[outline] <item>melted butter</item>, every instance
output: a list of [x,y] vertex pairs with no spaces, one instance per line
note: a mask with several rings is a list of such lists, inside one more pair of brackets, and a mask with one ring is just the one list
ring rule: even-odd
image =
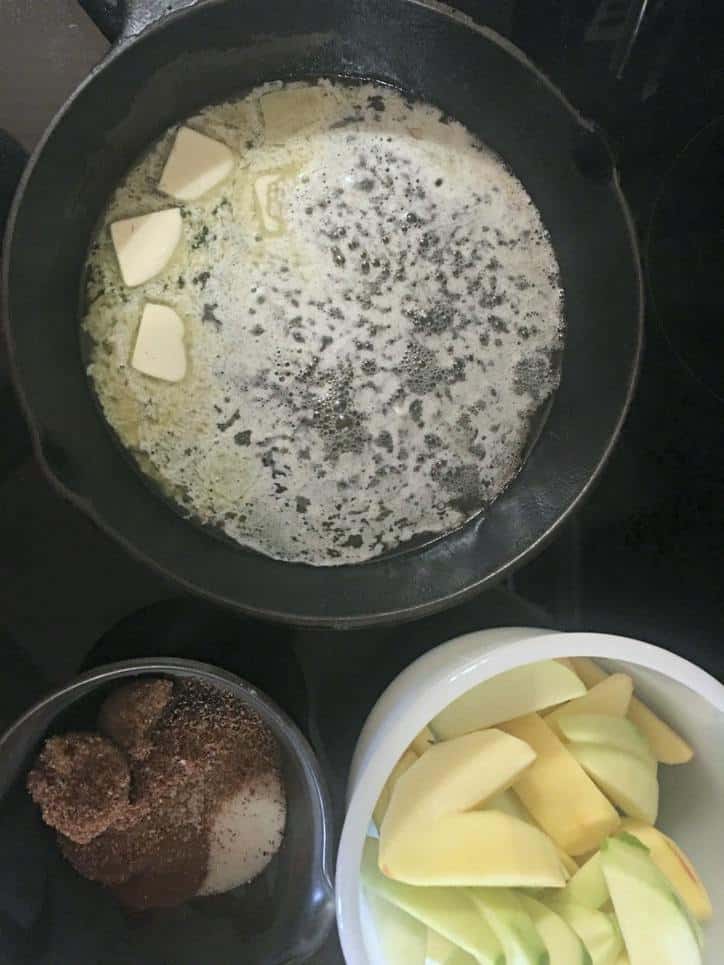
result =
[[[135,290],[122,286],[107,230],[111,221],[168,206],[156,186],[175,131],[170,131],[139,161],[113,195],[89,254],[85,328],[93,339],[89,373],[108,420],[145,472],[153,476],[189,515],[220,528],[233,539],[278,558],[320,564],[360,562],[418,537],[448,531],[487,507],[518,472],[536,414],[557,387],[563,336],[562,299],[555,256],[537,211],[513,174],[462,127],[426,104],[412,104],[387,88],[323,83],[317,85],[269,86],[238,100],[211,107],[185,123],[231,146],[240,159],[230,179],[209,195],[182,207],[184,239],[166,272]],[[185,321],[189,370],[182,384],[162,384],[130,369],[129,360],[144,302],[171,304]]]

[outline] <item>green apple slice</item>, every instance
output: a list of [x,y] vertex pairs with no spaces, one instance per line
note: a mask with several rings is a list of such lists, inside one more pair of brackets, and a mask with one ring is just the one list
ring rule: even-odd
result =
[[570,744],[569,750],[590,777],[612,801],[628,815],[649,824],[655,824],[658,813],[659,787],[656,771],[651,771],[640,759],[618,749],[591,744]]
[[431,887],[419,888],[397,882],[385,877],[379,870],[377,841],[366,838],[360,870],[362,883],[368,891],[383,898],[437,932],[475,958],[480,965],[506,965],[502,949],[495,935],[465,892],[458,889]]
[[425,965],[427,938],[427,929],[422,923],[407,913],[375,894],[369,894],[367,898],[385,965]]
[[554,660],[546,660],[512,669],[474,687],[446,707],[431,723],[432,730],[439,738],[447,739],[485,728],[506,720],[550,707],[581,696],[587,692],[585,686],[577,675],[567,667]]
[[497,811],[472,811],[458,814],[449,814],[399,835],[386,837],[387,817],[383,823],[379,846],[380,868],[385,876],[413,885],[525,887],[563,887],[566,879],[556,846],[546,834],[536,827]]
[[655,828],[631,819],[626,819],[622,824],[622,830],[635,837],[649,849],[652,860],[669,880],[675,890],[685,902],[696,919],[700,921],[708,921],[712,916],[712,905],[706,888],[688,856],[671,839]]
[[630,960],[632,965],[701,965],[701,929],[664,874],[656,867],[644,845],[626,833],[606,840],[601,851],[603,869]]
[[596,714],[619,717],[625,717],[629,707],[633,691],[633,682],[630,676],[618,673],[604,679],[590,689],[587,693],[556,708],[545,715],[545,719],[552,728],[558,732],[558,721],[564,715],[569,716],[581,714]]
[[[693,750],[685,741],[664,722],[657,717],[648,707],[635,697],[631,697],[628,713],[629,718],[647,738],[654,754],[659,762],[672,765],[686,763],[693,758]],[[575,671],[585,684],[592,689],[601,682],[608,678],[608,674],[592,660],[588,658],[570,658]]]
[[426,957],[426,965],[447,965],[448,961],[455,949],[453,943],[433,929],[427,928],[427,934]]
[[645,738],[634,724],[625,717],[616,717],[600,714],[564,714],[557,719],[558,729],[565,739],[571,742],[601,745],[617,748],[639,758],[651,770],[656,770],[656,761]]
[[428,929],[427,950],[426,965],[476,965],[476,959],[432,929]]
[[603,912],[553,898],[549,902],[552,909],[565,920],[583,942],[591,958],[593,965],[614,965],[624,947],[620,932],[615,922]]
[[562,890],[559,896],[561,900],[581,905],[593,909],[600,909],[610,898],[602,867],[600,852],[597,852],[576,872]]
[[449,959],[447,960],[446,965],[477,965],[477,962],[475,958],[467,953],[462,948],[455,948],[455,949]]
[[551,965],[592,965],[592,959],[581,939],[565,920],[540,901],[525,895],[520,895],[521,904],[530,917],[548,951]]
[[508,889],[490,888],[471,889],[469,893],[476,907],[481,913],[496,936],[504,951],[506,965],[549,965],[549,956],[545,945],[530,917],[523,907],[517,895]]

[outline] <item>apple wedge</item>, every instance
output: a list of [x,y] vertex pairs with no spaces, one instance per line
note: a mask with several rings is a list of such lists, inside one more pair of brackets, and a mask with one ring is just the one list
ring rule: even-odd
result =
[[[497,810],[537,827],[532,817],[512,790],[508,790],[501,792],[478,807],[478,809],[489,810]],[[573,858],[556,845],[557,851],[567,877],[574,875],[579,869],[577,864]]]
[[575,671],[589,689],[595,686],[610,675],[592,659],[585,657],[571,657],[571,662]]
[[538,714],[531,714],[503,724],[502,729],[528,744],[538,755],[535,761],[515,782],[513,789],[535,820],[566,854],[575,856],[597,848],[605,837],[619,826],[619,817],[612,805],[586,774],[576,760],[545,721]]
[[420,834],[420,826],[426,827],[443,815],[470,809],[486,798],[509,786],[535,760],[535,753],[526,743],[499,730],[491,729],[466,735],[433,745],[400,776],[392,789],[389,804],[380,829],[382,846],[415,827]]
[[701,965],[701,937],[698,925],[661,871],[656,867],[647,850],[641,843],[627,835],[619,835],[606,841],[601,850],[603,870],[632,965]]
[[383,788],[373,811],[373,820],[379,832],[383,820],[389,805],[392,791],[399,778],[418,760],[417,756],[412,750],[408,749],[402,755],[393,768]]
[[530,917],[548,952],[550,965],[592,965],[592,959],[581,939],[565,920],[544,904],[526,895],[520,895],[520,902]]
[[426,965],[476,965],[476,959],[432,929],[428,929],[428,937]]
[[656,758],[659,762],[671,765],[686,763],[692,759],[694,755],[693,749],[670,727],[659,718],[640,700],[633,698],[629,708],[628,717],[646,737]]
[[431,928],[427,928],[426,957],[426,965],[446,965],[455,950],[455,945],[438,932]]
[[611,917],[603,912],[560,900],[554,898],[550,902],[551,908],[565,920],[583,942],[591,958],[593,965],[614,965],[624,946],[617,924]]
[[386,900],[434,930],[472,956],[482,965],[506,965],[502,949],[496,937],[464,891],[457,889],[429,887],[417,888],[389,879],[380,872],[377,842],[367,837],[364,847],[360,871],[363,886],[370,892]]
[[[629,719],[635,724],[648,740],[654,755],[659,762],[671,765],[687,763],[694,755],[693,749],[667,724],[660,719],[643,703],[637,697],[632,697],[628,712]],[[592,660],[588,658],[571,658],[578,675],[588,687],[592,687],[608,677],[607,673]]]
[[477,960],[460,948],[456,948],[446,963],[446,965],[477,965]]
[[429,727],[425,726],[413,740],[409,748],[419,757],[435,743],[435,737]]
[[649,850],[652,861],[668,879],[674,889],[684,901],[695,918],[700,921],[708,921],[712,916],[712,906],[707,890],[687,855],[668,837],[657,829],[633,819],[627,819],[622,822],[622,829],[642,842]]
[[600,714],[576,714],[572,715],[563,715],[557,719],[558,730],[568,742],[601,745],[619,749],[638,758],[651,770],[656,771],[657,764],[647,741],[633,723],[624,717],[613,717]]
[[554,730],[558,730],[558,722],[562,716],[598,714],[621,718],[625,717],[630,705],[633,691],[633,681],[630,676],[623,674],[614,674],[593,687],[584,695],[560,706],[546,715],[544,719]]
[[610,898],[601,863],[600,852],[596,852],[572,877],[560,894],[560,900],[595,909],[603,907]]
[[585,694],[585,684],[570,670],[556,660],[547,660],[522,666],[500,674],[474,687],[446,707],[431,723],[432,731],[443,740],[492,726],[506,720],[568,701]]
[[424,825],[416,825],[405,833],[392,836],[386,834],[387,819],[383,824],[379,847],[380,870],[388,877],[408,884],[451,886],[545,887],[560,888],[565,884],[565,875],[554,843],[538,828],[503,813],[494,811],[471,811],[441,816]]
[[421,922],[379,896],[374,894],[368,894],[367,900],[385,965],[408,965],[426,965],[427,929]]
[[472,889],[469,893],[476,907],[493,931],[504,950],[506,965],[549,965],[550,960],[547,949],[533,922],[516,894],[509,889],[489,888]]
[[476,810],[489,810],[500,811],[529,824],[535,824],[530,814],[523,805],[520,800],[511,789],[507,789],[488,799],[476,807]]
[[617,749],[590,744],[571,744],[569,748],[571,753],[586,772],[615,804],[628,815],[649,824],[654,824],[658,814],[659,786],[656,771],[651,769],[638,758]]
[[556,658],[557,662],[561,664],[566,667],[574,673],[576,673],[572,658],[563,657],[561,658]]

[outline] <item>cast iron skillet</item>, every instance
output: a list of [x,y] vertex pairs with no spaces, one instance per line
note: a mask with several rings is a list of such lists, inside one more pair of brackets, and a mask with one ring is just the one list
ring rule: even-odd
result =
[[[344,627],[415,618],[457,602],[494,581],[542,547],[591,486],[612,447],[631,398],[642,338],[642,297],[636,246],[631,223],[605,140],[521,54],[502,38],[437,4],[405,0],[205,0],[164,17],[132,37],[125,36],[62,109],[30,161],[14,203],[5,244],[3,294],[13,369],[42,467],[62,493],[137,556],[196,592],[261,617],[303,624]],[[526,186],[550,232],[561,269],[568,326],[561,385],[542,433],[520,475],[484,518],[424,547],[360,565],[322,569],[275,561],[222,540],[184,520],[156,496],[118,448],[93,399],[82,362],[79,335],[80,278],[90,235],[110,192],[133,161],[166,127],[204,106],[269,80],[337,74],[379,79],[427,99],[464,123],[505,159]],[[122,16],[110,0],[85,0],[109,32],[122,26]]]

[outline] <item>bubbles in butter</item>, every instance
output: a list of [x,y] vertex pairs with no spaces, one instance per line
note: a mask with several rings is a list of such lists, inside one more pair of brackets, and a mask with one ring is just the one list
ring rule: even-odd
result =
[[[141,466],[188,515],[269,556],[319,565],[361,562],[417,538],[450,530],[488,507],[518,472],[526,449],[533,419],[558,385],[563,337],[563,302],[555,254],[534,204],[504,163],[460,125],[429,105],[409,102],[396,92],[379,86],[322,82],[316,85],[266,86],[242,99],[211,107],[184,123],[229,145],[239,159],[230,177],[211,194],[181,207],[185,235],[165,273],[134,289],[123,286],[107,231],[111,221],[168,207],[156,185],[175,132],[170,130],[134,168],[113,195],[89,254],[84,328],[91,336],[89,372],[105,416]],[[185,322],[188,372],[179,384],[160,383],[130,368],[129,360],[143,306],[147,300],[172,306]]]

